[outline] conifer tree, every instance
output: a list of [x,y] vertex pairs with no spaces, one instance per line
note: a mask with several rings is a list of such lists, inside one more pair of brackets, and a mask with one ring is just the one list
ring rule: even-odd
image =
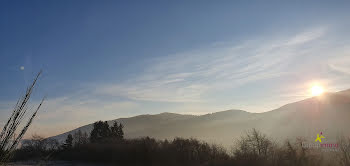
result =
[[93,129],[90,134],[90,141],[93,143],[100,142],[107,138],[111,136],[111,131],[107,122],[108,121],[102,122],[103,121],[99,121],[94,123]]

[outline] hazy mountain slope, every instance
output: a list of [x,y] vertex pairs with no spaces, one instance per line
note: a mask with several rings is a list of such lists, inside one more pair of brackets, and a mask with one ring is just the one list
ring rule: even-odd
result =
[[315,137],[315,134],[321,132],[321,131],[326,134],[329,140],[334,139],[341,134],[346,135],[350,135],[350,95],[349,91],[343,91],[336,93],[329,93],[319,97],[315,97],[290,104],[284,106],[278,109],[265,113],[264,114],[264,119],[271,122],[268,125],[263,127],[271,130],[271,135],[274,135],[286,137],[287,136],[293,138],[297,136],[306,137]]
[[[116,119],[125,125],[125,133],[126,137],[131,138],[146,136],[154,137],[159,139],[179,137],[195,137],[206,141],[220,143],[226,145],[231,145],[234,139],[238,137],[251,128],[256,128],[270,136],[279,139],[302,137],[312,140],[318,132],[323,132],[328,140],[335,139],[339,134],[350,135],[350,90],[333,93],[329,93],[319,97],[315,97],[289,104],[268,112],[262,113],[250,113],[239,110],[232,110],[203,115],[199,116],[165,113],[154,115],[142,115],[129,118]],[[54,138],[63,141],[69,133],[73,133],[79,129],[83,131],[90,132],[92,128],[92,123],[69,132],[53,137]]]
[[[115,120],[121,123],[125,126],[124,130],[125,134],[125,136],[130,138],[142,136],[146,136],[149,135],[145,133],[169,123],[176,122],[177,122],[195,117],[194,115],[184,115],[172,113],[160,113],[162,114],[150,115],[141,115],[128,118],[122,118],[108,121],[108,122],[111,126]],[[88,132],[88,133],[92,130],[93,126],[93,124],[90,124],[83,126],[68,132],[53,137],[51,137],[60,141],[64,141],[66,138],[68,134],[72,134],[77,131],[80,130],[83,132]]]

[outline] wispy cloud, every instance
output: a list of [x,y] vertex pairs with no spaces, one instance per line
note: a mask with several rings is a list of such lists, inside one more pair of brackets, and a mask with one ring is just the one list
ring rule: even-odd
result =
[[[338,88],[346,88],[346,79],[350,73],[350,59],[345,54],[350,51],[348,47],[328,45],[335,42],[331,40],[326,40],[328,29],[322,28],[315,28],[289,36],[259,39],[243,41],[239,44],[233,44],[229,42],[218,44],[181,53],[155,58],[149,64],[144,66],[144,70],[135,77],[116,83],[111,82],[96,83],[91,86],[84,87],[79,91],[61,97],[51,98],[44,104],[43,111],[39,115],[37,120],[30,131],[42,131],[47,135],[62,132],[99,119],[105,120],[145,113],[157,113],[167,111],[171,112],[200,114],[228,109],[242,109],[255,112],[267,111],[287,103],[307,97],[307,89],[310,82],[317,81],[327,86],[331,90],[342,90]],[[247,94],[249,87],[241,88],[248,85],[259,90],[264,94],[257,94],[253,91]],[[268,79],[270,88],[260,84]],[[64,118],[64,125],[59,121]],[[6,106],[0,104],[0,109]],[[271,89],[272,84],[277,85]],[[42,124],[50,124],[48,127]],[[58,128],[56,124],[61,124]]]
[[214,45],[208,48],[204,48],[162,57],[154,60],[144,71],[139,77],[128,80],[124,83],[112,84],[103,84],[95,90],[97,94],[116,96],[120,96],[135,100],[176,102],[202,102],[206,100],[205,96],[211,93],[215,93],[215,90],[221,90],[236,87],[254,81],[271,78],[278,77],[289,74],[290,70],[287,69],[290,62],[306,53],[303,49],[304,45],[322,37],[325,33],[325,28],[316,28],[296,35],[277,39],[265,39],[243,42],[237,45],[224,44]]
[[326,28],[325,27],[321,27],[319,28],[313,29],[299,34],[294,37],[287,42],[286,44],[289,45],[296,45],[306,43],[319,38],[323,36],[326,32]]
[[[329,65],[330,69],[334,71],[339,73],[340,74],[344,74],[342,75],[349,76],[350,74],[350,55],[346,55],[348,56],[337,58],[336,58],[332,61],[329,62]],[[347,54],[346,52],[345,54]]]

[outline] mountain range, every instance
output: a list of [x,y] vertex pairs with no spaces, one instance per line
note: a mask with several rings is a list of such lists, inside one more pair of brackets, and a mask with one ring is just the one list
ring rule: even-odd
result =
[[[128,118],[115,119],[124,125],[125,138],[135,138],[148,136],[159,139],[171,139],[176,137],[195,138],[209,142],[228,146],[233,145],[234,141],[241,136],[247,131],[254,128],[260,131],[276,141],[281,141],[287,139],[303,138],[308,141],[313,142],[317,134],[322,132],[325,137],[326,142],[335,141],[339,135],[350,136],[350,89],[334,93],[328,93],[285,105],[277,109],[262,113],[252,113],[241,110],[230,110],[202,115],[186,115],[171,113],[164,113],[152,115],[141,115]],[[92,130],[93,124],[89,124],[53,137],[51,137],[61,142],[65,140],[68,134],[72,134],[79,130],[89,133]],[[110,126],[114,120],[110,120],[109,122]]]

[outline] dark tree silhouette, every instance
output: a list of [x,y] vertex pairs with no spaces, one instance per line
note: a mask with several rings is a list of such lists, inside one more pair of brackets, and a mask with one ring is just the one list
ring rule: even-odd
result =
[[93,129],[90,134],[90,141],[93,143],[100,142],[104,140],[109,137],[110,137],[111,133],[109,126],[107,122],[108,121],[103,122],[101,121],[97,121],[99,122],[95,122],[93,126]]
[[66,143],[62,146],[66,149],[69,149],[73,147],[73,136],[70,134],[69,134],[66,139],[65,142]]
[[120,140],[124,139],[124,134],[123,129],[124,127],[120,122],[119,125],[117,121],[114,121],[113,126],[111,128],[111,137],[115,139]]

